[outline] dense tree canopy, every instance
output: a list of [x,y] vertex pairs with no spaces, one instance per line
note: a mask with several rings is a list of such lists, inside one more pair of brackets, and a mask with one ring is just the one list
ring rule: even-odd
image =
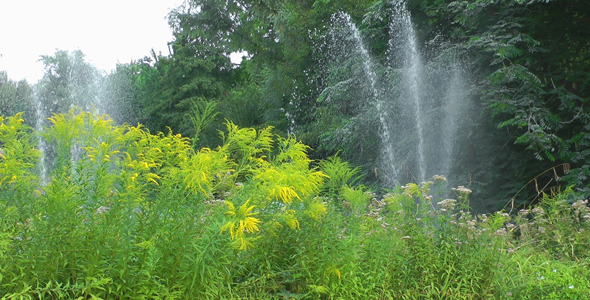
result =
[[33,98],[33,91],[31,86],[25,81],[16,82],[8,78],[8,74],[4,71],[0,71],[0,115],[8,116],[13,115],[19,112],[24,112],[27,117],[32,120],[35,114],[34,110],[35,106]]

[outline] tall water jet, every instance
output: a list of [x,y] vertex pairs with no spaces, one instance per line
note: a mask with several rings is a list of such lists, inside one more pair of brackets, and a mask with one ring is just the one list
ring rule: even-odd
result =
[[[54,114],[66,113],[71,109],[76,108],[96,112],[106,110],[106,106],[102,104],[99,89],[101,77],[99,72],[95,67],[84,61],[84,54],[78,50],[71,53],[65,51],[57,50],[54,56],[42,56],[42,60],[45,66],[45,74],[35,87],[35,106],[36,118],[35,125],[37,132],[41,133],[46,126],[50,126],[48,119]],[[39,167],[39,175],[43,184],[47,184],[54,160],[55,152],[54,147],[40,136],[38,147],[41,152]],[[75,158],[82,152],[76,144],[70,150],[70,156],[73,167],[76,163]]]
[[34,98],[35,110],[35,132],[39,135],[37,145],[40,155],[39,162],[37,167],[40,180],[43,186],[48,183],[48,169],[46,160],[47,147],[45,139],[41,136],[41,132],[43,132],[43,129],[45,117],[44,105],[35,92]]
[[[383,96],[381,94],[381,90],[377,88],[377,76],[375,72],[375,67],[369,54],[363,42],[358,29],[351,19],[350,15],[346,14],[341,14],[344,20],[346,25],[349,29],[351,34],[351,38],[357,46],[364,72],[369,80],[371,90],[373,94],[373,99],[381,126],[379,130],[384,141],[391,141],[392,137],[389,125],[390,116],[385,108]],[[389,166],[393,166],[396,162],[392,143],[384,143],[382,149],[383,163]],[[387,168],[383,171],[391,184],[398,176],[395,168]]]
[[[376,72],[376,67],[364,43],[359,30],[348,14],[344,13],[334,15],[332,21],[333,27],[331,31],[331,37],[334,47],[331,55],[337,55],[336,53],[344,49],[345,53],[340,53],[340,55],[345,57],[335,64],[347,64],[358,65],[358,70],[353,70],[344,78],[325,90],[322,94],[332,94],[327,97],[331,97],[335,90],[352,89],[360,89],[353,84],[363,81],[369,92],[362,96],[364,102],[361,106],[363,111],[357,114],[362,115],[369,114],[373,116],[374,111],[378,119],[379,133],[381,140],[391,141],[393,137],[390,125],[390,117],[382,90],[379,86],[379,78]],[[388,185],[397,184],[398,175],[396,171],[392,166],[396,165],[394,144],[389,142],[387,143],[381,143],[380,156],[381,164],[388,167],[379,169],[379,173],[381,173],[378,177]],[[358,77],[365,78],[360,81]],[[377,168],[374,173],[378,173]]]
[[[423,104],[423,88],[424,90],[422,63],[417,45],[416,36],[409,11],[407,10],[405,1],[401,0],[392,0],[391,19],[389,30],[390,37],[389,44],[389,67],[393,69],[391,73],[398,73],[399,80],[394,88],[399,89],[399,102],[410,101],[409,105],[410,111],[405,110],[404,114],[412,115],[413,120],[401,125],[405,130],[405,136],[415,140],[416,149],[412,152],[408,152],[409,155],[415,154],[415,157],[409,158],[408,161],[413,162],[417,166],[418,172],[416,180],[421,181],[426,180],[427,164],[425,150],[424,117],[425,119]],[[384,143],[391,143],[394,141],[384,138]]]
[[444,98],[444,105],[442,117],[440,121],[441,126],[440,143],[442,145],[440,163],[440,169],[434,171],[439,174],[449,174],[453,173],[452,164],[455,159],[454,154],[456,143],[456,138],[459,133],[459,127],[465,125],[460,122],[462,118],[461,114],[466,107],[465,103],[468,98],[466,94],[467,87],[464,86],[464,81],[462,71],[459,65],[455,64],[450,68],[450,82],[449,80],[446,94]]
[[[459,62],[450,44],[431,41],[427,44],[437,48],[423,56],[422,51],[433,50],[420,46],[410,13],[404,0],[390,0],[373,20],[379,24],[376,28],[368,27],[379,41],[384,33],[390,35],[385,50],[379,43],[373,48],[363,40],[361,33],[348,14],[341,13],[334,16],[329,34],[329,44],[326,64],[325,87],[318,100],[343,109],[327,110],[335,113],[338,118],[344,120],[329,123],[331,141],[351,161],[367,167],[366,171],[384,186],[391,187],[401,183],[425,181],[433,175],[446,175],[450,178],[458,178],[455,174],[466,171],[458,166],[467,153],[465,143],[467,136],[458,131],[472,132],[467,111],[472,108],[465,79],[464,65]],[[356,154],[364,151],[362,147],[373,147],[372,155]],[[356,143],[341,143],[340,135],[349,135],[348,140]],[[388,20],[388,24],[383,27],[382,20]]]

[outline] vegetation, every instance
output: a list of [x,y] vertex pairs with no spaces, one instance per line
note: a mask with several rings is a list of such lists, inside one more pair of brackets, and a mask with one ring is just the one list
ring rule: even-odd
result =
[[25,81],[16,82],[8,78],[8,74],[4,71],[0,71],[0,115],[9,116],[20,112],[24,113],[27,118],[32,120],[35,116],[33,96],[33,88]]
[[[143,123],[154,132],[171,129],[186,136],[195,136],[195,130],[186,114],[196,102],[217,104],[217,122],[200,134],[199,146],[215,147],[221,143],[216,131],[223,128],[221,120],[228,119],[243,127],[263,128],[270,125],[280,134],[294,133],[314,149],[312,158],[325,159],[339,153],[342,158],[360,167],[366,184],[374,184],[379,144],[375,122],[358,122],[363,114],[370,114],[358,100],[365,97],[361,90],[341,90],[337,100],[327,98],[323,91],[334,87],[354,61],[334,60],[327,56],[328,41],[335,13],[346,12],[359,27],[369,51],[386,67],[392,1],[299,1],[295,4],[287,1],[236,1],[194,0],[171,12],[170,20],[175,38],[171,43],[171,56],[150,58],[123,66],[109,77],[125,83],[126,88],[118,94],[124,100],[131,100],[130,107],[138,107],[133,118],[117,118],[118,122]],[[466,92],[473,97],[476,106],[464,116],[481,130],[466,132],[457,143],[472,144],[471,148],[457,157],[464,169],[453,171],[474,190],[473,201],[483,210],[499,209],[528,182],[544,171],[558,165],[569,164],[568,172],[559,172],[558,177],[538,179],[548,184],[547,189],[575,185],[577,190],[588,194],[589,171],[586,147],[588,86],[588,41],[586,37],[588,2],[580,0],[518,1],[475,1],[406,0],[418,37],[418,45],[429,70],[436,70],[442,62],[459,57],[459,62],[469,75]],[[518,195],[520,205],[537,200],[538,191],[530,185]],[[229,60],[231,53],[243,53],[245,58],[238,66]],[[353,86],[363,85],[362,74],[354,74]],[[488,195],[498,196],[493,201]]]
[[[362,116],[375,114],[358,101],[366,98],[364,89],[340,89],[339,83],[350,77],[349,86],[362,87],[366,75],[350,72],[359,55],[328,57],[335,16],[347,14],[358,27],[379,75],[387,72],[392,0],[303,0],[299,1],[189,0],[169,14],[173,38],[170,56],[153,55],[119,66],[107,75],[86,62],[82,51],[60,51],[41,57],[46,74],[38,83],[14,82],[0,70],[0,299],[189,299],[366,299],[585,299],[590,292],[590,111],[590,79],[589,0],[456,0],[407,0],[425,69],[435,73],[447,60],[456,60],[469,75],[465,90],[476,104],[464,117],[479,130],[466,130],[457,139],[471,148],[456,157],[463,186],[454,187],[440,174],[427,182],[412,182],[402,186],[379,186],[378,177],[379,138],[376,121],[360,122]],[[229,60],[236,53],[244,56],[239,64]]]
[[[41,57],[47,74],[36,86],[9,81],[7,76],[0,81],[1,109],[4,116],[24,112],[28,121],[36,113],[47,118],[53,113],[64,113],[75,105],[91,111],[93,99],[101,99],[98,111],[109,114],[119,124],[143,124],[153,132],[172,130],[188,137],[199,136],[197,147],[215,147],[223,143],[216,131],[223,129],[223,120],[227,119],[242,127],[262,128],[273,125],[279,135],[294,134],[315,150],[309,154],[316,159],[325,159],[339,153],[343,159],[361,168],[365,185],[377,184],[376,172],[379,143],[377,122],[358,122],[363,115],[371,115],[358,100],[366,96],[360,90],[341,90],[338,99],[328,99],[323,91],[333,89],[353,61],[327,58],[328,41],[335,14],[345,12],[358,25],[369,52],[383,66],[387,66],[391,8],[396,1],[387,0],[365,1],[249,1],[190,0],[170,13],[170,24],[175,39],[170,42],[171,54],[166,56],[151,55],[117,67],[112,73],[104,76],[85,62],[83,53],[61,51]],[[582,0],[478,1],[405,0],[414,24],[419,49],[429,70],[437,70],[444,61],[456,58],[468,75],[466,90],[474,100],[475,106],[464,117],[479,130],[467,131],[457,143],[472,145],[469,149],[455,157],[462,170],[453,170],[454,176],[474,190],[473,201],[481,210],[499,209],[518,192],[518,206],[537,200],[538,190],[527,182],[535,179],[548,189],[575,185],[576,190],[589,194],[589,180],[587,119],[589,47],[586,33],[589,29],[586,13],[589,3]],[[209,126],[200,129],[187,113],[192,109],[202,109],[213,103],[217,113],[210,114]],[[569,166],[554,177],[537,178],[538,174],[561,164]],[[245,57],[240,64],[232,63],[229,57],[240,53]],[[361,74],[353,74],[353,86],[362,86]],[[33,101],[35,91],[39,102]]]
[[[502,212],[474,216],[468,211],[470,189],[460,186],[449,191],[443,175],[421,184],[410,183],[379,198],[362,186],[352,184],[358,171],[336,157],[320,162],[316,168],[307,155],[308,147],[293,138],[273,135],[270,127],[261,129],[241,128],[227,121],[221,147],[194,150],[186,137],[171,133],[150,134],[144,127],[117,126],[105,115],[97,116],[74,109],[67,114],[54,115],[44,132],[34,132],[19,115],[0,119],[0,215],[0,293],[4,299],[170,298],[185,299],[301,298],[472,299],[583,299],[590,291],[590,207],[572,188],[555,195],[545,195],[539,205],[510,214]],[[34,144],[41,137],[58,151],[48,184],[42,186],[35,170],[40,155]]]

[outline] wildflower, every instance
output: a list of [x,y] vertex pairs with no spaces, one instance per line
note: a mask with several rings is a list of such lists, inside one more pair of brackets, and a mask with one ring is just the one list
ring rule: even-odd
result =
[[295,215],[296,214],[295,210],[294,210],[290,209],[292,210],[287,210],[283,215],[283,219],[286,224],[292,229],[300,229],[299,222]]
[[574,287],[574,285],[572,285],[568,286],[569,289],[573,289]]
[[336,236],[340,239],[345,239],[347,238],[346,231],[348,230],[347,228],[343,228],[339,234]]
[[459,186],[456,188],[452,188],[453,191],[456,191],[462,194],[468,195],[472,193],[472,190],[469,189],[463,186]]
[[527,209],[522,209],[520,210],[519,211],[519,216],[523,218],[527,217],[530,211]]
[[483,215],[478,215],[479,220],[483,223],[488,222],[488,216],[485,214],[481,214]]
[[434,175],[433,178],[435,181],[439,181],[443,182],[447,180],[445,176],[443,175]]
[[97,214],[99,215],[109,211],[110,209],[109,207],[105,206],[99,206],[101,207],[97,208],[96,213]]
[[225,201],[229,209],[225,214],[232,217],[221,229],[221,232],[228,230],[232,240],[237,239],[239,242],[239,250],[245,250],[249,245],[249,243],[243,234],[259,231],[258,225],[261,221],[253,216],[257,214],[251,211],[257,206],[249,206],[250,199],[249,199],[236,210],[235,206],[230,201]]
[[437,205],[444,209],[451,211],[453,210],[455,206],[457,201],[454,199],[446,199],[437,203]]
[[507,233],[506,228],[503,227],[499,229],[494,233],[494,235],[499,236],[505,236]]
[[533,207],[532,213],[534,213],[536,215],[543,215],[545,212],[543,208],[539,207],[535,207],[534,209]]
[[326,202],[322,201],[322,199],[317,198],[309,204],[308,208],[305,212],[306,215],[317,221],[321,220],[327,213],[327,211]]
[[572,206],[575,209],[579,209],[579,208],[587,206],[588,202],[587,198],[586,200],[579,200],[573,203]]

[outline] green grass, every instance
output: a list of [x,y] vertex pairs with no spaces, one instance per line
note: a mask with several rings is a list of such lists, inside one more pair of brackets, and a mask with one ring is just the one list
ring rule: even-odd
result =
[[[378,197],[366,188],[353,185],[357,170],[336,158],[320,162],[313,169],[306,153],[308,148],[292,138],[277,138],[268,127],[259,131],[227,124],[223,147],[194,150],[187,138],[171,134],[151,134],[141,127],[115,126],[107,117],[74,111],[52,118],[53,126],[37,133],[23,123],[19,115],[0,120],[0,299],[409,299],[585,299],[590,293],[590,210],[586,201],[570,189],[544,198],[536,207],[511,214],[503,212],[474,216],[468,210],[470,191],[463,187],[453,188],[454,199],[438,199],[431,191],[442,191],[446,183],[440,176],[432,182],[410,184]],[[36,174],[40,153],[35,148],[38,138],[44,138],[55,157],[47,160],[51,165],[49,182],[44,186]]]

